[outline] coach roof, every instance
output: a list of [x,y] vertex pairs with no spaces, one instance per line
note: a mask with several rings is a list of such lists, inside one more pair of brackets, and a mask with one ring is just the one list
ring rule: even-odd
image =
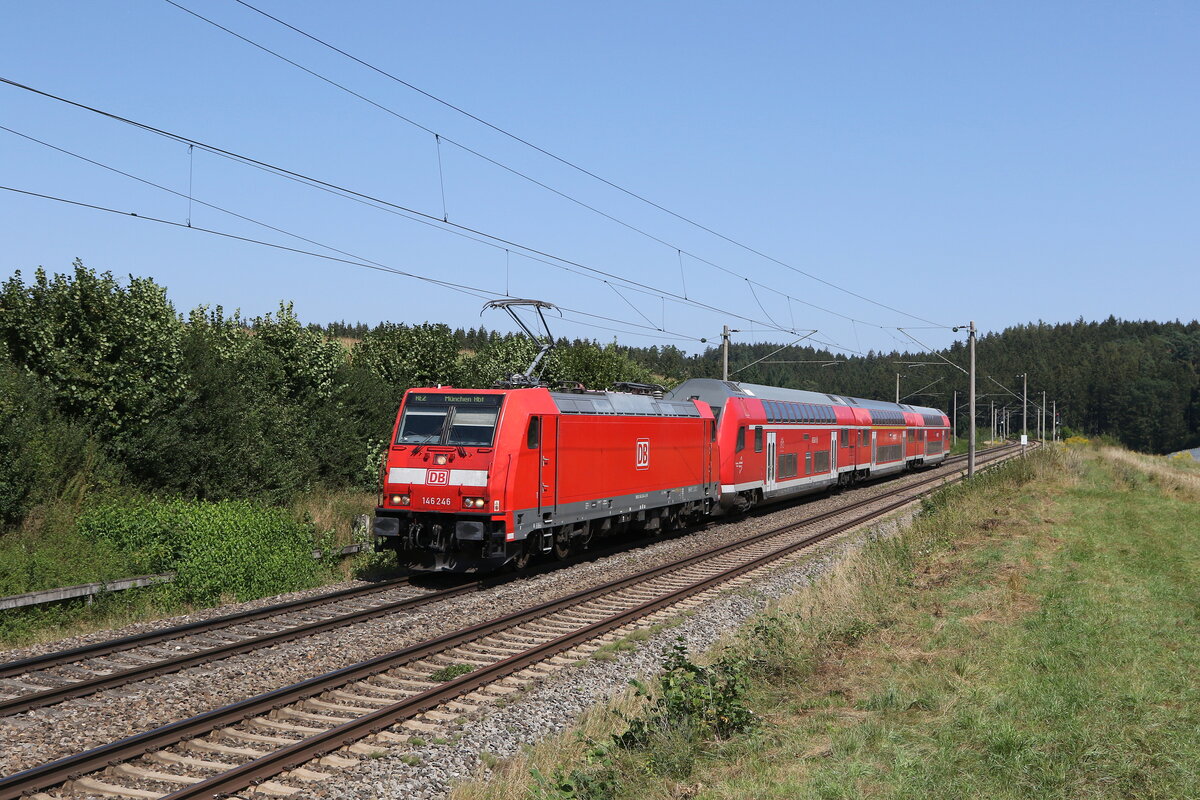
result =
[[936,409],[884,401],[856,398],[810,391],[704,378],[694,378],[683,382],[667,395],[674,400],[686,400],[694,396],[716,408],[723,407],[729,398],[741,398],[853,407],[886,411],[902,411],[940,415],[944,413]]

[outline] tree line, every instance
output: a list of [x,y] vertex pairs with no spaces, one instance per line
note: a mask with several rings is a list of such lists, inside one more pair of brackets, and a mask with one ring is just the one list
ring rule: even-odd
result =
[[[519,336],[424,322],[303,324],[286,302],[274,313],[248,318],[213,305],[179,312],[152,278],[131,277],[125,282],[76,262],[69,274],[15,273],[0,286],[0,526],[11,528],[52,498],[75,502],[100,488],[122,487],[162,496],[204,500],[247,499],[279,505],[316,486],[374,488],[378,460],[404,389],[419,385],[484,386],[527,367],[537,346]],[[1031,392],[1049,391],[1072,430],[1110,434],[1134,449],[1163,452],[1200,443],[1200,323],[1129,322],[1111,318],[1102,322],[1022,325],[979,338],[979,372],[1020,391],[1016,373],[1028,372]],[[966,377],[949,366],[906,368],[903,363],[940,360],[932,354],[896,351],[851,358],[814,347],[790,347],[754,366],[738,369],[771,353],[778,344],[733,344],[729,357],[735,380],[886,399],[894,396],[895,372],[905,373],[901,394],[934,384],[906,401],[947,409],[954,390],[965,396]],[[672,346],[639,348],[562,339],[544,362],[542,376],[549,381],[577,381],[596,389],[621,381],[674,383],[689,377],[718,377],[722,366],[719,347],[692,355]],[[959,343],[939,355],[965,365],[965,344]],[[984,377],[979,392],[1013,402]]]

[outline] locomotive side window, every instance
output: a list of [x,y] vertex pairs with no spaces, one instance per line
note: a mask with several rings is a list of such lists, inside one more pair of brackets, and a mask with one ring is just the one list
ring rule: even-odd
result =
[[541,418],[536,416],[530,418],[527,434],[527,447],[530,449],[535,449],[539,446],[540,440],[540,424]]
[[758,453],[763,451],[763,429],[760,425],[755,427],[754,436],[755,452]]
[[745,449],[746,431],[746,426],[740,426],[737,431],[735,452],[740,452]]

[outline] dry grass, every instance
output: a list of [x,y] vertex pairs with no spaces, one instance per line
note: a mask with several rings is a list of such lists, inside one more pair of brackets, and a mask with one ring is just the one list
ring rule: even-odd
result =
[[1110,447],[1100,449],[1101,456],[1110,462],[1140,471],[1169,492],[1173,492],[1188,500],[1200,500],[1200,474],[1187,465],[1168,458],[1138,454],[1128,451]]
[[310,520],[318,531],[334,531],[337,543],[341,546],[352,542],[351,527],[355,516],[371,513],[377,505],[378,497],[375,493],[349,489],[329,490],[319,489],[304,494],[292,504],[292,511],[298,519]]
[[625,719],[634,715],[646,701],[627,689],[605,704],[592,707],[581,716],[572,730],[544,740],[493,766],[481,765],[472,780],[455,785],[449,800],[529,800],[531,776],[535,770],[548,776],[561,766],[581,763],[585,758],[589,741],[608,741],[610,736],[625,731]]

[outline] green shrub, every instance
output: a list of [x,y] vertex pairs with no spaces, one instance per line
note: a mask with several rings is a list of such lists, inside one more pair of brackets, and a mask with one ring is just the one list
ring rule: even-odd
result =
[[226,594],[241,601],[316,585],[325,566],[311,557],[315,546],[329,552],[328,542],[318,541],[311,526],[296,522],[285,511],[261,507],[245,501],[206,502],[173,500],[165,501],[136,496],[111,499],[85,511],[78,520],[78,531],[89,540],[108,542],[130,556],[140,569],[152,572],[174,570],[177,577],[171,589],[187,602],[212,604]]

